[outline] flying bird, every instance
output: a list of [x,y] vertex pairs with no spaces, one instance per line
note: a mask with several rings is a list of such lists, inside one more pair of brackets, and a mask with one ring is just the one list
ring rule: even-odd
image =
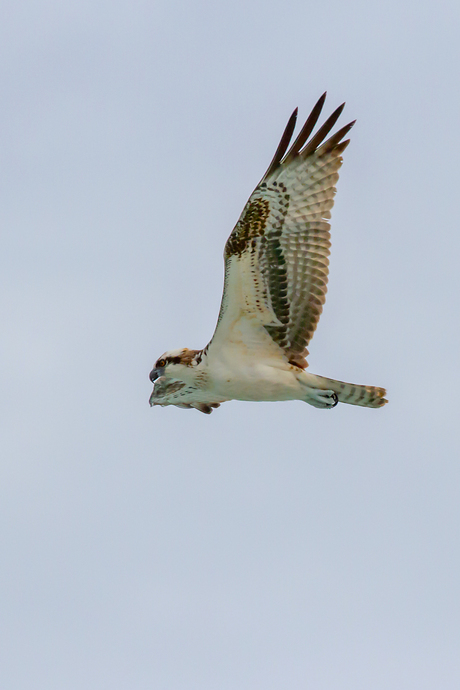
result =
[[150,405],[194,408],[208,415],[223,402],[231,400],[256,401],[300,400],[321,409],[332,409],[339,402],[371,408],[381,407],[387,402],[383,388],[346,383],[307,372],[307,347],[313,335],[322,311],[327,289],[330,237],[330,219],[343,152],[349,143],[345,137],[355,122],[349,123],[327,139],[345,104],[336,109],[318,130],[313,134],[325,101],[323,93],[289,150],[297,118],[297,109],[292,113],[273,158],[264,176],[251,195],[226,243],[224,252],[225,276],[222,301],[214,336],[203,350],[181,349],[167,351],[158,358],[149,376],[154,388],[150,398]]

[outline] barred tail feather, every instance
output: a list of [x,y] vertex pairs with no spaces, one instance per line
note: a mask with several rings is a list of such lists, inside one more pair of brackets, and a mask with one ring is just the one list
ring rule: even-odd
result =
[[384,388],[346,383],[336,380],[320,376],[316,376],[321,384],[321,388],[333,390],[337,395],[340,402],[355,405],[373,408],[380,408],[388,402],[385,398],[386,392]]

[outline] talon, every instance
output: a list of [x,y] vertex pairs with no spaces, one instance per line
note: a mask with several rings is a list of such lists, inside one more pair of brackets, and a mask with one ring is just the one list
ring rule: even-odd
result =
[[331,397],[334,401],[334,403],[331,408],[331,409],[338,405],[339,400],[337,394],[336,395],[335,391]]

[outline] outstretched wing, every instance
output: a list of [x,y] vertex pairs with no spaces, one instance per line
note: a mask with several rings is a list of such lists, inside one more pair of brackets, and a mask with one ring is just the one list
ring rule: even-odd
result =
[[330,239],[330,210],[333,206],[339,169],[342,163],[341,155],[350,141],[343,139],[355,122],[348,124],[324,142],[343,109],[344,104],[334,112],[309,140],[322,109],[326,93],[317,102],[299,134],[286,154],[296,124],[297,108],[290,118],[274,157],[265,175],[249,199],[225,246],[225,280],[223,297],[216,330],[210,345],[230,339],[238,321],[244,315],[254,332],[264,332],[279,346],[289,361],[302,367],[306,366],[307,346],[315,330],[324,304],[327,287]]

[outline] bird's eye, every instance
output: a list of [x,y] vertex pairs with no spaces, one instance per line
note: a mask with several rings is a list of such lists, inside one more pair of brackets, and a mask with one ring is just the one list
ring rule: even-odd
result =
[[166,362],[165,359],[160,359],[157,363],[157,368],[164,368],[166,366]]

